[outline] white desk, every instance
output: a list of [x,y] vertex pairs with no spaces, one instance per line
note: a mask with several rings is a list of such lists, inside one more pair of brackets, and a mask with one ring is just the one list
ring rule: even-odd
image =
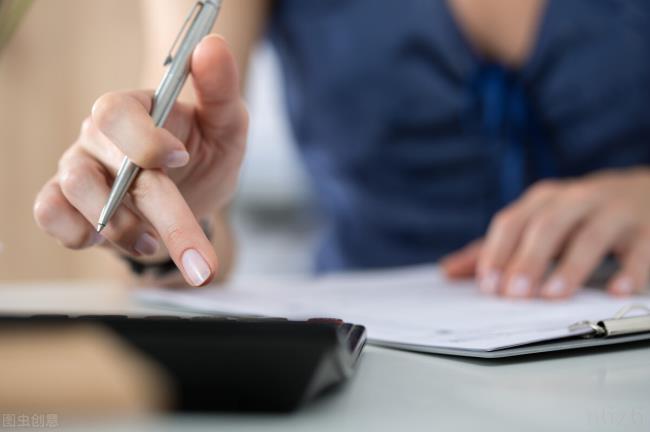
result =
[[[94,426],[105,431],[181,431],[250,430],[279,431],[357,431],[374,430],[407,431],[598,431],[650,431],[650,343],[627,348],[591,351],[587,354],[555,354],[504,361],[484,361],[418,354],[371,347],[366,348],[356,377],[341,389],[307,405],[295,413],[287,415],[251,415],[223,414],[196,416],[175,416],[117,420]],[[20,312],[153,313],[170,313],[130,303],[127,290],[108,285],[78,283],[74,285],[44,284],[0,285],[0,309],[4,312]],[[87,424],[77,430],[88,430]]]

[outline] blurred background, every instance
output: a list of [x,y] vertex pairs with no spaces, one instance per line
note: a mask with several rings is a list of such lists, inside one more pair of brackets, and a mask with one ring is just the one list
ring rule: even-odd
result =
[[[65,250],[36,227],[32,215],[33,201],[41,186],[54,174],[57,161],[63,152],[76,138],[81,121],[88,114],[94,100],[105,91],[139,87],[141,49],[138,6],[131,0],[36,0],[31,5],[11,39],[0,53],[0,280],[28,280],[52,278],[113,278],[123,271],[122,264],[106,251],[77,252]],[[275,55],[270,45],[263,42],[255,53],[247,82],[246,96],[251,113],[251,126],[248,151],[244,165],[239,193],[234,206],[233,219],[239,242],[237,273],[296,273],[309,272],[319,221],[314,207],[309,183],[298,161],[282,103],[282,85]]]

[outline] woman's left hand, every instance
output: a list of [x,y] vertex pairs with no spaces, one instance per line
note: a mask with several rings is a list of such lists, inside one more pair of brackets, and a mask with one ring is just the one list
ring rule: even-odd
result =
[[[650,275],[650,168],[636,168],[627,170],[599,172],[583,178],[558,181],[543,181],[534,185],[518,200],[495,215],[485,237],[448,256],[440,262],[448,277],[457,278],[476,276],[482,292],[510,297],[529,297],[538,296],[552,299],[567,298],[583,285],[606,256],[611,253],[619,259],[620,267],[608,282],[608,290],[611,294],[625,296],[642,291],[648,283]],[[557,264],[547,277],[547,273],[556,259]]]

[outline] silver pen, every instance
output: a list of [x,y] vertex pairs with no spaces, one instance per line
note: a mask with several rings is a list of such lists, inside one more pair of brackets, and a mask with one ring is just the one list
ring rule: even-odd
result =
[[[223,0],[201,0],[196,3],[190,11],[164,62],[168,68],[154,95],[150,114],[157,128],[163,126],[189,74],[192,53],[197,44],[212,30]],[[118,171],[107,201],[101,212],[96,229],[98,233],[104,229],[122,201],[141,168],[125,157]],[[178,43],[185,29],[187,29],[182,41]],[[176,52],[172,55],[177,43],[178,47]]]

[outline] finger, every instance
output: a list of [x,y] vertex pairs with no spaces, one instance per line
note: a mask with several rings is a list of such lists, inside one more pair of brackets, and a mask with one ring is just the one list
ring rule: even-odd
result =
[[[59,179],[62,193],[68,201],[84,218],[89,229],[93,229],[99,217],[100,212],[108,197],[110,192],[103,169],[98,163],[87,156],[83,156],[79,151],[74,151],[62,157]],[[155,254],[160,246],[152,229],[125,205],[121,205],[111,220],[110,224],[102,232],[104,237],[124,253],[135,256]]]
[[91,117],[87,117],[82,123],[79,139],[76,144],[87,154],[99,162],[111,173],[116,173],[123,162],[124,157],[124,153],[109,140],[96,126],[93,122]]
[[140,173],[132,190],[133,202],[139,210],[152,224],[167,247],[171,257],[182,272],[187,282],[194,286],[201,286],[209,283],[216,273],[218,266],[217,258],[212,245],[206,236],[188,205],[172,180],[161,172],[154,170],[148,170]]
[[470,243],[461,249],[441,259],[440,265],[448,279],[459,279],[468,278],[474,276],[478,258],[482,244],[482,239]]
[[533,186],[520,200],[501,211],[493,218],[487,233],[477,266],[477,271],[479,279],[479,286],[486,292],[495,292],[500,284],[501,276],[508,261],[514,252],[526,225],[538,209],[543,207],[554,196],[560,184],[552,181],[544,181]]
[[504,295],[514,297],[530,297],[538,290],[539,284],[552,261],[559,253],[567,238],[586,217],[595,205],[594,201],[576,199],[573,192],[569,190],[563,194],[551,204],[536,214],[525,229],[521,242],[511,259],[511,263],[506,267],[504,283],[501,288]]
[[196,115],[203,136],[209,140],[219,141],[228,139],[234,134],[245,134],[248,116],[241,100],[239,78],[235,60],[224,39],[217,35],[208,35],[200,42],[193,53],[191,69],[196,98]]
[[151,106],[151,92],[118,92],[108,93],[100,97],[93,106],[91,116],[92,123],[118,148],[132,161],[143,168],[174,168],[186,165],[189,161],[190,156],[182,142],[166,129],[156,126],[149,113]]
[[38,226],[45,232],[56,239],[64,246],[71,249],[82,249],[97,245],[103,241],[103,237],[95,232],[80,213],[68,203],[55,179],[51,179],[38,194],[34,204],[34,218]]
[[632,245],[621,258],[621,270],[611,278],[608,287],[608,292],[617,296],[628,296],[635,293],[640,293],[647,289],[650,276],[650,231],[637,237]]
[[602,261],[629,225],[628,219],[619,210],[606,210],[597,214],[585,222],[568,244],[567,249],[558,266],[541,289],[541,295],[546,298],[553,299],[569,297],[586,282],[589,277]]

